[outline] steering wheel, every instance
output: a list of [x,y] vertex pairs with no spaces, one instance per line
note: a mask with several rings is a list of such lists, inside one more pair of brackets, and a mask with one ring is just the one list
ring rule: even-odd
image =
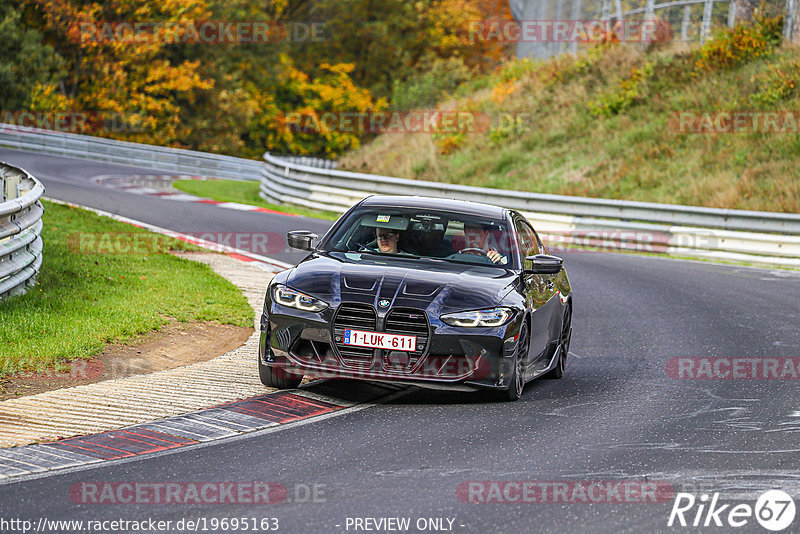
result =
[[488,253],[481,248],[475,247],[470,247],[459,250],[457,253],[460,254],[468,254],[488,256]]
[[377,248],[372,247],[367,244],[363,244],[359,242],[355,242],[355,244],[362,248],[359,249],[361,250],[365,250],[371,252],[379,252]]

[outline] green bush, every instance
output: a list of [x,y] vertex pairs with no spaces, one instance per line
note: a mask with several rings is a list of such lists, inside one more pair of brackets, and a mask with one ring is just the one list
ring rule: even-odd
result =
[[598,117],[610,117],[618,114],[625,110],[635,102],[643,97],[645,90],[645,84],[649,78],[653,75],[655,62],[645,62],[643,67],[633,69],[630,77],[620,82],[618,87],[613,91],[599,96],[588,102],[589,111],[594,115]]
[[797,86],[800,81],[800,60],[794,60],[782,65],[770,65],[767,72],[753,78],[760,88],[760,90],[750,95],[749,98],[750,102],[757,105],[769,106],[788,99],[797,93]]
[[460,85],[472,77],[472,73],[462,60],[457,58],[452,58],[447,60],[438,60],[434,62],[430,70],[422,74],[410,78],[404,81],[395,81],[392,94],[391,103],[393,110],[407,110],[427,108],[433,107],[448,94],[453,92]]
[[780,45],[782,38],[783,17],[767,17],[756,15],[751,24],[740,24],[731,29],[725,28],[718,31],[695,53],[697,69],[706,71],[732,68],[753,59],[771,54]]

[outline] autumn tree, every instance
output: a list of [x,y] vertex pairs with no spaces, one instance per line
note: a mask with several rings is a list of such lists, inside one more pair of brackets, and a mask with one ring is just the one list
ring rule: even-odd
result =
[[11,112],[24,110],[29,95],[37,85],[55,85],[63,73],[64,61],[55,51],[53,47],[42,42],[42,34],[33,28],[25,26],[18,1],[0,0],[0,40],[3,44],[3,52],[0,56],[0,109]]
[[[499,0],[231,0],[116,0],[112,2],[77,0],[0,0],[0,6],[13,5],[17,18],[5,16],[0,32],[11,33],[10,24],[20,29],[10,37],[12,57],[0,59],[0,80],[10,80],[3,99],[40,111],[73,110],[116,117],[118,129],[91,121],[85,127],[86,133],[155,144],[184,147],[257,158],[266,150],[334,156],[360,145],[364,133],[327,127],[294,129],[287,118],[300,116],[314,118],[325,112],[360,113],[384,109],[393,93],[407,95],[404,106],[429,104],[476,73],[495,67],[508,51],[500,43],[470,39],[469,23],[494,17],[510,19],[507,6]],[[272,39],[268,42],[198,42],[185,38],[197,21],[268,22],[280,31],[294,24],[321,24],[322,40]],[[179,32],[134,38],[121,30],[133,24],[178,24]],[[427,102],[413,95],[426,95]]]
[[51,109],[53,95],[56,90],[71,109],[93,113],[116,119],[119,131],[95,131],[90,133],[111,134],[133,141],[171,145],[181,145],[186,132],[181,120],[181,104],[194,101],[198,92],[213,89],[213,82],[200,75],[198,61],[171,62],[164,53],[168,43],[158,37],[136,40],[118,30],[120,21],[177,22],[203,19],[208,12],[204,1],[164,0],[125,1],[106,3],[84,2],[76,0],[26,0],[31,23],[43,34],[45,39],[66,62],[65,74],[56,87],[40,87],[32,93],[29,104],[32,109]]

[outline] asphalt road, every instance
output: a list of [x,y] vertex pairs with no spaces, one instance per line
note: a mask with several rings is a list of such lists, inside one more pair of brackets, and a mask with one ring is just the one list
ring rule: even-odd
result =
[[[83,205],[152,224],[175,231],[199,235],[212,232],[243,237],[239,241],[244,249],[251,250],[252,234],[268,234],[268,243],[262,247],[256,239],[254,252],[264,254],[266,248],[272,257],[290,263],[300,261],[304,253],[285,248],[285,233],[291,230],[306,229],[322,233],[330,226],[330,222],[303,217],[255,212],[242,212],[199,203],[179,202],[111,189],[95,182],[92,177],[107,175],[156,175],[160,173],[151,169],[67,158],[61,158],[8,149],[0,148],[0,160],[22,167],[35,175],[45,185],[47,197]],[[273,247],[273,242],[278,240],[281,246]]]
[[[766,532],[752,516],[744,527],[733,529],[725,523],[732,504],[754,505],[759,494],[774,488],[800,498],[800,398],[797,379],[674,379],[667,370],[670,359],[710,357],[766,359],[800,357],[800,276],[796,273],[608,253],[565,253],[565,261],[575,293],[574,335],[565,378],[531,382],[518,403],[498,403],[483,395],[411,389],[375,406],[273,431],[265,431],[185,449],[0,485],[0,518],[110,520],[205,518],[210,529],[212,518],[278,518],[280,532],[364,532],[375,523],[355,523],[358,518],[410,518],[410,531],[486,532]],[[122,166],[78,161],[0,150],[0,159],[23,166],[41,178],[49,196],[106,210],[171,229],[246,232],[258,227],[281,232],[298,226],[323,231],[328,222],[258,213],[246,213],[107,190],[89,181],[92,175],[130,172]],[[670,496],[657,502],[549,502],[473,503],[460,491],[472,481],[571,482],[571,490],[591,481],[647,481],[695,495],[720,493],[720,502],[730,506],[720,517],[725,526],[691,527],[698,506],[685,513],[690,527],[666,526],[675,500]],[[68,495],[73,483],[106,481],[140,482],[275,481],[287,487],[289,500],[276,505],[228,504],[221,505],[75,504]],[[449,517],[438,530],[417,520]],[[303,497],[316,484],[316,503]],[[785,532],[800,531],[800,517]]]

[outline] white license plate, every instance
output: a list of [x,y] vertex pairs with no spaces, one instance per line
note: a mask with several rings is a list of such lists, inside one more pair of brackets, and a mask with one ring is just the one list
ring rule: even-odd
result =
[[411,352],[416,351],[416,336],[400,335],[374,332],[344,329],[343,344],[350,345],[373,348]]

